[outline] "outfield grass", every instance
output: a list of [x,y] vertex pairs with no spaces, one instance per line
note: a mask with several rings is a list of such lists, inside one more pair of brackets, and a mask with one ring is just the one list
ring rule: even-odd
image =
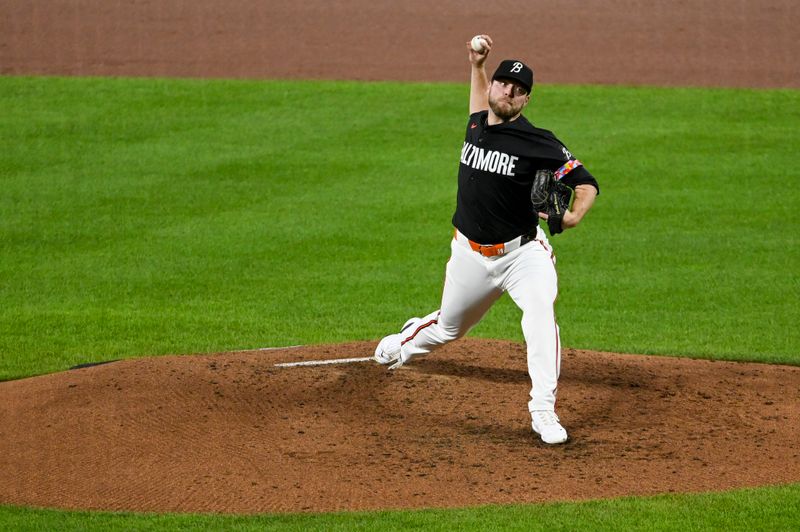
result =
[[[1,251],[0,380],[61,370],[79,363],[133,356],[212,351],[377,338],[410,315],[437,309],[454,203],[456,168],[464,125],[466,89],[463,85],[429,84],[22,78],[0,78]],[[560,262],[560,317],[565,346],[632,352],[798,364],[800,229],[798,175],[800,92],[770,91],[543,86],[536,91],[530,114],[535,123],[553,129],[599,178],[603,193],[580,229],[554,238]],[[476,335],[521,340],[518,309],[505,299],[475,331]]]
[[[221,351],[282,345],[376,339],[410,316],[437,309],[450,235],[457,165],[465,123],[467,88],[462,84],[428,84],[28,78],[0,77],[0,298],[0,380],[63,370],[78,363],[146,355]],[[529,118],[556,133],[600,180],[602,194],[581,228],[555,237],[560,277],[559,318],[564,346],[614,351],[800,364],[798,250],[800,192],[794,155],[800,151],[800,91],[542,86],[535,91]],[[518,310],[506,299],[496,306],[472,334],[522,341]],[[797,503],[796,489],[756,491],[777,504]],[[12,509],[0,512],[0,524],[16,515],[36,520],[37,512]],[[658,510],[664,523],[673,524],[671,510]],[[627,501],[642,511],[651,503]]]

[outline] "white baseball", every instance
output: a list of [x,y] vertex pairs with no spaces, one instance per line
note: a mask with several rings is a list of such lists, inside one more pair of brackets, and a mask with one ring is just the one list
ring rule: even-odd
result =
[[479,35],[475,35],[471,40],[471,46],[472,50],[478,53],[482,53],[486,47],[486,40]]

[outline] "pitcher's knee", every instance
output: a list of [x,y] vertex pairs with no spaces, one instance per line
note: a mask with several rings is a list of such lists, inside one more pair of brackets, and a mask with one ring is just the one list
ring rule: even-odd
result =
[[467,330],[463,330],[458,327],[454,326],[445,326],[443,325],[440,327],[441,331],[442,339],[445,343],[454,341],[462,337],[466,334]]

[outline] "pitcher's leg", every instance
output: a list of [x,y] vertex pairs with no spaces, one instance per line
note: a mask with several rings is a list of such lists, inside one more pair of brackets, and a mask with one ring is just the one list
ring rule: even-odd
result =
[[527,346],[527,355],[528,369],[532,384],[530,394],[531,398],[528,404],[530,412],[541,410],[554,411],[556,402],[558,379],[560,372],[560,339],[558,326],[555,320],[555,315],[551,312],[549,316],[541,315],[533,316],[529,313],[523,313],[523,328]]
[[532,242],[520,250],[520,255],[506,273],[505,284],[510,295],[523,313],[521,324],[527,348],[527,365],[532,384],[530,395],[529,411],[554,411],[558,378],[560,371],[560,338],[554,310],[554,305],[557,294],[557,277],[554,263],[549,247],[539,242]]
[[451,258],[447,265],[441,306],[439,310],[412,324],[401,336],[401,357],[404,362],[414,356],[426,354],[437,348],[466,334],[472,327],[476,325],[502,293],[495,281],[489,274],[484,258],[470,250],[466,249],[454,240],[451,244]]

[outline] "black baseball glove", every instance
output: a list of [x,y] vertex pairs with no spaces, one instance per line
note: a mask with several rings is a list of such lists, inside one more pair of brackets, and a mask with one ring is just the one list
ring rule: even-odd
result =
[[543,169],[536,172],[531,191],[531,200],[534,213],[544,212],[548,215],[547,223],[550,234],[554,235],[563,232],[562,222],[564,213],[569,207],[572,199],[573,189],[556,179],[553,171]]

